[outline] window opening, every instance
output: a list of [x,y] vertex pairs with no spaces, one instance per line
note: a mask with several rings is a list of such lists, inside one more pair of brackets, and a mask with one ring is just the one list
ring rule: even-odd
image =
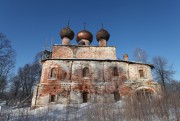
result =
[[115,101],[119,101],[120,99],[120,95],[118,91],[114,91],[114,99]]
[[88,100],[88,92],[83,92],[83,103],[86,103]]
[[118,76],[118,69],[119,68],[115,67],[113,69],[113,74],[114,76]]
[[140,77],[144,77],[144,73],[143,70],[139,70],[139,73]]
[[90,68],[87,67],[83,68],[83,77],[89,77],[89,69]]
[[55,102],[55,95],[51,95],[51,99],[50,100],[51,102]]
[[50,78],[56,78],[56,70],[57,69],[53,68],[51,70]]

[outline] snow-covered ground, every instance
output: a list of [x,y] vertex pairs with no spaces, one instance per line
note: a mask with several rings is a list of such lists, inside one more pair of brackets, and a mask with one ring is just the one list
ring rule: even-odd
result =
[[[15,108],[17,109],[9,108],[2,108],[1,113],[1,120],[16,121],[22,121],[26,120],[35,121],[45,121],[43,120],[52,121],[50,120],[54,121],[58,120],[59,121],[66,121],[64,120],[71,121],[78,120],[86,121],[87,117],[88,111],[93,108],[97,108],[98,109],[100,107],[99,104],[98,104],[82,103],[84,104],[74,105],[68,105],[68,106],[60,104],[55,104],[42,107],[41,107],[34,109],[29,108],[31,107],[25,108]],[[113,104],[113,106],[120,108],[122,106],[122,102],[120,101],[118,102]]]
[[[117,101],[119,102],[108,104],[105,103],[101,104],[95,104],[85,103],[77,105],[68,105],[68,106],[60,104],[54,104],[34,109],[29,108],[31,107],[23,108],[12,108],[2,107],[0,114],[0,121],[122,121],[126,120],[133,121],[145,120],[154,121],[178,121],[180,120],[176,118],[180,115],[180,110],[170,109],[168,109],[168,112],[159,112],[159,114],[155,114],[157,113],[152,109],[151,108],[149,114],[144,107],[145,111],[137,112],[139,111],[134,108],[140,108],[138,107],[134,107],[130,109],[127,110],[126,104],[130,103],[129,102]],[[140,113],[145,112],[145,115]]]

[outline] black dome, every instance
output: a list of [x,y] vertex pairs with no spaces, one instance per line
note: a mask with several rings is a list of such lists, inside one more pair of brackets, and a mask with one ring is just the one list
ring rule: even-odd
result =
[[101,39],[105,39],[107,42],[109,39],[110,35],[108,31],[104,29],[102,29],[98,31],[96,35],[97,42],[98,41]]
[[62,40],[64,37],[70,38],[68,39],[72,40],[74,37],[74,32],[70,29],[69,25],[68,27],[64,28],[60,31],[60,36]]

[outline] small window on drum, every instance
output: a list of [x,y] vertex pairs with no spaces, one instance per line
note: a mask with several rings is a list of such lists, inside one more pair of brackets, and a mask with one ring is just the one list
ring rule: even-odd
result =
[[89,69],[90,68],[87,67],[83,68],[83,77],[89,77]]
[[141,78],[145,77],[144,76],[144,74],[143,70],[139,70],[140,79]]
[[116,67],[114,67],[113,70],[113,76],[119,76],[118,72],[118,68]]
[[56,78],[56,69],[54,68],[52,68],[50,74],[50,78]]

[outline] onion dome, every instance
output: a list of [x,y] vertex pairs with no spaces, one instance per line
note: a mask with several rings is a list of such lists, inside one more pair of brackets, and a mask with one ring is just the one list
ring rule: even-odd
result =
[[68,25],[65,29],[64,27],[60,32],[60,36],[62,40],[64,37],[70,38],[68,39],[72,40],[74,37],[74,33]]
[[104,29],[101,29],[97,32],[96,37],[97,41],[102,40],[100,39],[105,39],[107,42],[109,39],[110,35],[108,31]]
[[93,35],[91,34],[92,33],[86,30],[83,30],[79,32],[78,33],[76,37],[76,41],[78,42],[82,39],[85,39],[90,41],[91,43],[93,39]]

